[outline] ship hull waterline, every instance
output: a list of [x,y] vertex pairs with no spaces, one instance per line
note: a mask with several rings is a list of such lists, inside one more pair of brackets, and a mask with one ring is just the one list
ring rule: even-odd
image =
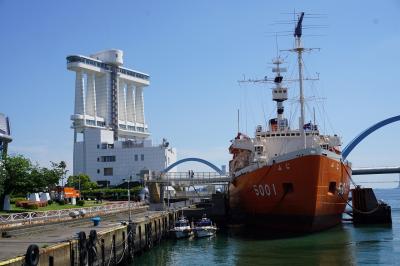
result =
[[232,220],[238,223],[243,223],[247,228],[260,229],[269,229],[271,233],[304,233],[324,230],[341,223],[342,215],[345,209],[350,189],[351,168],[342,162],[324,155],[308,155],[269,165],[237,177],[231,182],[229,189],[229,201]]

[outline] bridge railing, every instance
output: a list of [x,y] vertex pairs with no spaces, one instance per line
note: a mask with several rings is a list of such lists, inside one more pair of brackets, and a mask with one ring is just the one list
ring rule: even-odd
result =
[[150,180],[173,179],[206,179],[219,178],[223,177],[218,173],[214,172],[195,172],[191,173],[187,172],[169,172],[164,174],[156,176],[150,179]]

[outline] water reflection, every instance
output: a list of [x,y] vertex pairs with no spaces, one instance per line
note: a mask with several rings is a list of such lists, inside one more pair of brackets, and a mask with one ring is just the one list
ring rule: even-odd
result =
[[165,241],[159,246],[137,258],[134,265],[262,265],[362,265],[366,264],[375,265],[400,265],[400,202],[399,198],[400,190],[394,191],[384,190],[381,195],[377,190],[377,197],[385,199],[392,207],[393,227],[371,226],[355,227],[351,224],[344,224],[323,232],[307,235],[287,238],[259,239],[253,235],[238,235],[236,231],[219,232],[217,236],[213,238],[172,241]]
[[339,226],[332,229],[319,233],[303,236],[288,238],[255,241],[246,239],[241,239],[236,254],[237,260],[236,265],[260,265],[264,264],[281,265],[345,265],[355,263],[355,254],[351,244],[351,236],[346,228]]

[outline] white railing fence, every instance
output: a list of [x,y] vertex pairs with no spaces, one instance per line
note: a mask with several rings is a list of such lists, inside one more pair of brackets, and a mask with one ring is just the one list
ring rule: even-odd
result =
[[[127,202],[125,203],[119,203],[102,205],[90,207],[75,208],[67,209],[56,210],[42,211],[31,212],[15,213],[3,215],[0,215],[0,226],[10,224],[14,224],[16,223],[21,224],[37,222],[42,222],[66,218],[70,218],[70,212],[77,211],[81,213],[86,213],[83,215],[91,216],[99,214],[107,214],[121,212],[129,209],[129,203]],[[141,207],[145,205],[144,203],[140,202],[131,202],[130,207],[133,210]]]

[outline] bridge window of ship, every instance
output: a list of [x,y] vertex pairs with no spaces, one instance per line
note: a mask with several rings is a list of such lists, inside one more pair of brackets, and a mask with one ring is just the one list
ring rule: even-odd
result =
[[329,188],[328,193],[335,194],[336,190],[336,182],[330,182],[329,184]]

